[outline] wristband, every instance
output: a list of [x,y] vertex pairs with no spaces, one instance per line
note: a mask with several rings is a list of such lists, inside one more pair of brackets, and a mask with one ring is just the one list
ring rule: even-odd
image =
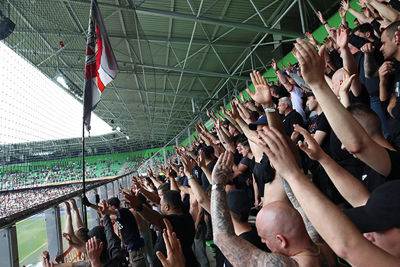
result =
[[193,175],[188,175],[187,178],[188,181],[195,178]]
[[225,185],[221,184],[213,184],[211,190],[224,191],[225,191]]
[[276,108],[274,107],[267,107],[269,108],[264,108],[265,113],[272,113],[276,111]]

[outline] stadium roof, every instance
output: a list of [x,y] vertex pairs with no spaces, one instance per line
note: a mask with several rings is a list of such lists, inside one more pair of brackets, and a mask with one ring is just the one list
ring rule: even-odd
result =
[[[321,10],[327,18],[334,13],[339,1],[294,0],[171,0],[167,1],[153,0],[97,0],[121,71],[114,82],[106,88],[95,113],[113,128],[120,127],[123,134],[129,136],[129,140],[124,140],[124,149],[135,150],[162,146],[179,134],[187,138],[187,128],[194,130],[193,122],[203,116],[206,108],[216,107],[231,99],[233,94],[244,89],[249,82],[249,73],[253,68],[265,72],[272,58],[280,58],[292,48],[290,44],[295,37],[303,36],[304,31],[316,29],[320,25],[315,11]],[[15,31],[4,41],[14,50],[28,60],[50,78],[64,77],[69,87],[68,91],[79,99],[82,93],[86,40],[90,1],[82,0],[6,0],[0,10],[16,23]],[[113,136],[99,141],[113,142]],[[140,24],[136,26],[136,15]]]

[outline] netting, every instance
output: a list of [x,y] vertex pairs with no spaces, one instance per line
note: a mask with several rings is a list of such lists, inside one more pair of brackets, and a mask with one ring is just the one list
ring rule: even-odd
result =
[[[82,149],[82,91],[83,85],[87,28],[89,16],[89,4],[84,2],[78,6],[73,6],[67,1],[24,0],[16,1],[5,1],[0,1],[0,19],[9,18],[15,25],[13,32],[5,39],[0,42],[0,186],[0,190],[20,189],[78,181],[82,180],[82,165],[81,161]],[[130,139],[129,125],[117,124],[118,120],[104,121],[92,113],[92,130],[85,146],[86,162],[86,178],[91,179],[117,176],[136,169],[143,159],[140,153],[130,153],[140,147]],[[149,44],[145,37],[135,12],[121,15],[125,21],[125,34],[136,37],[135,41],[126,41],[126,50],[119,49],[119,43],[112,42],[117,59],[131,58],[132,67],[139,62],[145,65],[153,65]],[[156,80],[152,71],[147,70],[135,78],[137,83],[142,88],[157,88]],[[118,32],[116,23],[108,23],[114,12],[112,9],[102,8],[102,15],[109,33]],[[115,89],[112,94],[123,103],[123,97]],[[147,104],[156,99],[148,99],[147,94],[142,94]],[[155,114],[148,109],[147,114]],[[124,112],[129,113],[127,106]],[[152,123],[152,117],[147,122]]]

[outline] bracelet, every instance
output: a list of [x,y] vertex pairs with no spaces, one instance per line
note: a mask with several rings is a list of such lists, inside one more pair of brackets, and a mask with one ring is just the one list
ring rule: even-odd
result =
[[195,178],[193,175],[188,175],[187,178],[188,181]]
[[265,113],[272,113],[276,111],[276,108],[274,107],[266,107],[268,108],[264,108]]
[[134,208],[135,211],[139,212],[143,210],[143,206],[141,203],[139,206]]
[[221,184],[213,184],[211,190],[224,191],[225,191],[225,185]]

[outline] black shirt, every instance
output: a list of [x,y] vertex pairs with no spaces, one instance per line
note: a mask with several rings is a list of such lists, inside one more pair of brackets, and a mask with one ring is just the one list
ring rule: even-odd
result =
[[264,187],[265,183],[269,183],[269,182],[273,181],[275,173],[274,169],[271,166],[268,157],[264,153],[262,159],[260,163],[256,162],[253,168],[254,177],[256,181],[259,192],[260,197],[264,197]]
[[[193,220],[190,214],[186,213],[180,215],[174,215],[176,214],[169,215],[165,215],[164,218],[168,219],[173,227],[173,231],[176,233],[177,237],[180,241],[183,252],[186,262],[187,267],[197,266],[197,262],[193,253],[192,249],[192,245],[194,240],[195,232],[195,228]],[[153,258],[153,267],[163,267],[156,254],[157,251],[161,251],[167,257],[167,253],[162,233],[159,233],[154,247]]]
[[134,215],[126,208],[120,208],[119,210],[118,208],[119,216],[118,218],[117,216],[117,227],[120,231],[125,244],[129,250],[137,250],[142,247],[143,247],[144,243],[144,241],[140,236],[140,235]]
[[288,115],[283,118],[283,124],[286,134],[290,137],[292,133],[294,130],[293,125],[296,124],[303,125],[303,119],[301,115],[295,110],[292,110]]
[[321,131],[327,134],[320,145],[323,150],[328,154],[330,154],[329,143],[330,138],[331,128],[326,117],[324,113],[320,113],[317,117],[313,123],[309,125],[308,131],[312,134],[314,134],[318,131]]

